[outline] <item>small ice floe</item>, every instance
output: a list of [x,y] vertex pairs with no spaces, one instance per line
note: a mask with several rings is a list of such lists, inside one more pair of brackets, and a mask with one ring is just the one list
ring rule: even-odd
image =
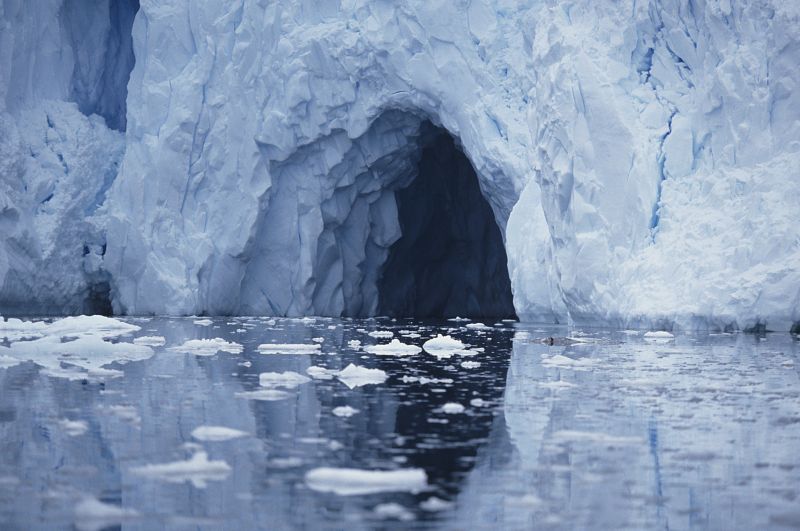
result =
[[196,320],[193,321],[193,324],[201,326],[209,326],[214,323],[213,322],[212,320],[205,318],[204,319],[200,319]]
[[212,339],[194,339],[186,341],[181,346],[170,347],[169,350],[190,353],[196,356],[212,356],[220,351],[235,354],[240,354],[243,350],[242,345],[234,342],[228,342],[221,338],[214,338]]
[[108,528],[118,526],[129,520],[137,518],[141,515],[136,510],[102,502],[95,498],[90,498],[86,497],[77,503],[74,510],[75,526],[79,531],[97,531]]
[[292,389],[297,387],[312,380],[308,377],[292,371],[279,372],[267,372],[259,374],[259,382],[262,387]]
[[333,409],[332,412],[335,416],[340,417],[350,417],[354,415],[360,411],[350,406],[338,406]]
[[393,332],[389,331],[384,331],[381,330],[377,331],[372,331],[367,334],[368,335],[375,338],[391,338],[394,336]]
[[621,333],[627,335],[639,335],[639,331],[637,330],[622,330]]
[[64,419],[59,421],[59,425],[64,432],[69,436],[78,436],[82,435],[88,431],[88,425],[86,421],[80,420],[73,421],[68,419]]
[[10,318],[4,322],[0,317],[0,337],[5,337],[11,341],[24,338],[39,338],[47,336],[66,337],[98,336],[106,339],[128,334],[140,330],[139,326],[108,317],[96,315],[89,316],[84,315],[63,318],[50,323],[39,321],[23,321],[19,319]]
[[434,338],[427,340],[423,345],[423,349],[428,353],[438,357],[439,358],[448,358],[455,354],[473,354],[466,350],[464,343],[447,335],[444,336],[440,334]]
[[270,389],[261,389],[253,391],[238,392],[234,395],[239,398],[263,401],[277,401],[286,399],[295,395],[282,390],[274,389]]
[[447,510],[453,507],[454,503],[435,497],[431,497],[426,500],[420,503],[420,509],[430,512],[437,512]]
[[470,329],[479,330],[483,330],[490,329],[490,327],[485,324],[481,322],[476,322],[474,323],[470,323],[466,324],[466,328]]
[[473,369],[478,368],[482,365],[481,364],[480,362],[472,361],[465,361],[460,364],[461,368],[468,369]]
[[324,337],[316,337],[312,338],[312,340],[314,343],[318,343],[320,344],[324,343]]
[[314,343],[315,344],[262,344],[257,347],[260,354],[296,354],[298,355],[313,354],[319,353],[322,345]]
[[160,336],[141,336],[133,339],[133,343],[137,345],[141,345],[153,347],[157,347],[165,345],[166,341],[164,337]]
[[403,343],[397,339],[393,339],[390,343],[386,344],[369,346],[364,348],[365,352],[383,356],[405,356],[418,354],[422,349],[415,345],[407,344]]
[[348,344],[348,347],[353,348],[355,349],[360,347],[361,345],[361,341],[359,340],[349,340],[347,344]]
[[404,375],[400,380],[404,383],[419,383],[423,385],[432,384],[451,384],[455,381],[449,378],[433,378],[413,376]]
[[543,388],[556,390],[557,391],[576,387],[576,384],[560,380],[558,381],[540,382],[538,385]]
[[285,469],[296,468],[303,465],[304,461],[298,457],[277,457],[271,459],[267,461],[267,467],[277,469]]
[[475,398],[470,400],[470,405],[474,407],[483,407],[488,405],[488,402],[487,402],[480,398]]
[[465,409],[463,405],[453,402],[449,402],[444,404],[441,409],[443,413],[450,414],[457,414],[464,413]]
[[374,515],[379,519],[390,520],[411,521],[415,519],[414,514],[406,508],[399,504],[394,502],[382,503],[377,505],[373,510]]
[[310,470],[305,476],[306,484],[310,489],[321,492],[329,492],[341,495],[360,495],[385,492],[406,492],[417,493],[427,489],[427,475],[423,469],[404,469],[384,471],[347,468],[336,468],[322,467]]
[[195,439],[200,441],[217,442],[225,441],[248,436],[249,434],[243,431],[231,428],[220,426],[203,425],[196,428],[191,432],[191,436]]
[[573,359],[563,355],[559,354],[551,357],[546,357],[542,359],[542,365],[549,368],[556,368],[573,370],[578,371],[582,371],[589,370],[594,365],[594,361],[588,358]]
[[337,378],[348,387],[352,389],[358,387],[366,385],[373,385],[385,382],[388,377],[387,373],[383,370],[366,368],[351,363],[344,369],[336,373]]
[[18,359],[11,356],[4,355],[0,355],[0,369],[9,368],[18,365],[22,363],[22,361]]
[[189,460],[157,464],[153,464],[130,468],[131,473],[141,476],[173,483],[191,482],[195,488],[205,488],[207,481],[218,481],[223,480],[231,473],[231,468],[224,460],[209,460],[206,451],[197,451]]
[[448,321],[453,322],[468,322],[472,320],[468,318],[462,318],[458,316],[455,316],[457,317],[447,319]]
[[420,334],[416,332],[410,332],[406,333],[402,333],[400,334],[401,336],[406,338],[413,339],[421,337],[421,334]]
[[337,370],[333,369],[328,369],[323,367],[315,366],[311,366],[306,369],[306,372],[311,378],[321,380],[329,380],[334,378],[338,372]]
[[649,331],[644,334],[644,340],[650,342],[663,343],[668,342],[674,340],[675,336],[671,333],[666,331]]

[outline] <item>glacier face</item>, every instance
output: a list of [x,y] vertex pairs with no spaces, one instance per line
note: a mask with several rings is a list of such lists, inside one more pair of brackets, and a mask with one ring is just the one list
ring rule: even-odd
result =
[[[470,162],[504,239],[515,310],[522,319],[692,327],[754,326],[787,329],[800,318],[800,215],[797,210],[800,158],[800,10],[791,2],[764,0],[736,6],[726,0],[621,2],[401,1],[292,2],[284,6],[253,1],[191,3],[163,1],[93,3],[49,1],[35,16],[25,2],[4,2],[1,67],[3,178],[0,247],[0,300],[8,301],[29,289],[42,305],[58,298],[63,306],[107,282],[115,311],[133,313],[374,314],[380,307],[381,275],[393,244],[402,236],[395,197],[415,179],[426,143],[423,124],[430,122],[449,133]],[[46,129],[26,136],[31,113],[94,125],[92,142],[78,135],[69,149],[86,162],[85,175],[48,166],[49,177],[29,167],[27,146],[50,146]],[[55,182],[64,206],[45,220],[39,198],[25,183]],[[85,205],[60,189],[101,192]],[[138,7],[132,29],[133,63],[125,30]],[[77,240],[90,258],[72,256]],[[126,95],[121,85],[132,64]],[[54,222],[64,234],[46,231]]]

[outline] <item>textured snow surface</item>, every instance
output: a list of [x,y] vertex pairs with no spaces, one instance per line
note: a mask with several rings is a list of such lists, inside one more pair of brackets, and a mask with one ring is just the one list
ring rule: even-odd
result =
[[379,309],[380,273],[401,233],[395,196],[415,179],[430,123],[449,132],[470,162],[504,240],[515,310],[521,319],[677,328],[756,327],[785,330],[800,320],[800,177],[800,7],[787,0],[678,2],[673,0],[575,2],[568,4],[475,0],[469,3],[410,0],[388,3],[358,1],[309,3],[142,1],[97,2],[6,0],[0,10],[0,312],[21,314],[96,311],[172,314],[371,315]]

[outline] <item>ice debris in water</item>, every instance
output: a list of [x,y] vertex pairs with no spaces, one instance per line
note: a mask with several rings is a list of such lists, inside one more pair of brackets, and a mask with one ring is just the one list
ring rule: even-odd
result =
[[104,338],[116,337],[140,330],[139,326],[127,323],[120,320],[98,315],[82,315],[63,318],[50,323],[42,321],[25,321],[13,318],[3,321],[0,317],[0,337],[5,337],[10,340],[25,338],[38,338],[46,336],[69,337],[79,337],[89,335],[95,335]]
[[66,434],[70,436],[78,436],[82,435],[88,431],[88,425],[86,421],[80,420],[73,421],[68,419],[64,419],[59,421],[59,425]]
[[368,333],[368,335],[375,338],[392,338],[394,334],[390,331],[372,331]]
[[249,434],[243,431],[231,428],[220,426],[203,425],[196,428],[191,432],[191,436],[195,439],[201,441],[217,442],[230,440],[247,436]]
[[349,417],[359,412],[359,410],[354,408],[350,406],[338,406],[333,409],[332,412],[335,416],[342,417]]
[[239,398],[264,401],[274,401],[283,400],[293,396],[292,394],[282,390],[266,388],[253,391],[239,392],[235,393],[235,396]]
[[462,318],[458,316],[457,316],[453,318],[449,318],[448,321],[455,322],[468,322],[472,320],[468,318]]
[[382,503],[377,505],[373,510],[373,512],[377,518],[384,519],[393,519],[403,521],[409,521],[414,520],[414,514],[400,504],[393,502],[388,503]]
[[453,402],[448,402],[442,406],[442,411],[447,414],[458,414],[462,413],[466,410],[463,405]]
[[314,379],[327,380],[333,379],[339,371],[332,369],[327,369],[323,367],[316,366],[312,366],[306,369],[306,373]]
[[171,347],[170,350],[190,353],[199,356],[213,356],[219,351],[235,354],[240,354],[243,350],[242,345],[235,342],[228,342],[221,338],[214,338],[212,339],[193,339],[185,342],[179,346]]
[[469,323],[465,325],[467,329],[472,329],[483,330],[490,329],[490,327],[481,322],[476,322],[474,323]]
[[388,377],[387,373],[383,370],[366,368],[351,363],[344,369],[336,373],[337,378],[349,388],[354,388],[366,385],[371,385],[383,383]]
[[347,344],[348,344],[348,347],[353,348],[357,348],[361,346],[361,341],[359,340],[349,340]]
[[644,334],[645,341],[652,342],[668,342],[674,340],[674,336],[672,333],[665,331],[649,331]]
[[209,460],[206,451],[197,451],[189,460],[157,464],[152,464],[131,468],[132,474],[173,483],[191,482],[195,488],[205,488],[207,481],[216,481],[223,480],[231,473],[231,468],[224,460]]
[[449,509],[454,505],[452,502],[446,501],[436,497],[431,497],[426,500],[420,503],[420,508],[426,511],[430,512],[434,512],[443,511]]
[[153,347],[163,346],[166,342],[165,338],[161,336],[141,336],[133,339],[133,343],[137,345],[143,345]]
[[311,381],[309,377],[303,375],[292,371],[279,372],[267,372],[259,374],[259,382],[262,387],[267,387],[272,388],[279,387],[289,389],[295,388],[304,383]]
[[469,352],[465,350],[465,345],[460,341],[448,335],[444,336],[440,334],[434,338],[427,340],[423,345],[423,349],[427,352],[440,358],[448,358],[457,353],[463,354]]
[[480,398],[475,398],[470,400],[470,405],[474,407],[483,407],[488,405],[488,403],[482,399]]
[[460,364],[462,368],[467,369],[473,369],[478,368],[481,366],[481,362],[471,361],[465,361]]
[[321,349],[321,344],[262,344],[258,346],[259,353],[264,354],[311,354],[318,353]]
[[75,527],[80,531],[99,531],[99,530],[118,526],[125,521],[139,517],[140,515],[136,510],[102,502],[95,498],[84,498],[76,504],[74,511],[75,521]]
[[389,344],[373,345],[365,348],[364,351],[374,354],[384,356],[404,356],[413,355],[421,352],[421,348],[415,345],[407,344],[403,343],[397,339],[393,339]]
[[330,492],[340,495],[359,495],[386,492],[406,492],[417,493],[427,488],[427,475],[423,469],[404,469],[384,471],[347,468],[338,468],[322,467],[313,469],[306,474],[305,479],[307,486],[313,490],[323,492]]
[[195,320],[192,322],[196,325],[203,326],[209,326],[214,323],[213,322],[212,320],[205,318],[207,319],[201,319]]

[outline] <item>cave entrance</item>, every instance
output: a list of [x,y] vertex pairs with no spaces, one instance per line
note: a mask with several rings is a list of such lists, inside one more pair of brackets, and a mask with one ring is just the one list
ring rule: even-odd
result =
[[444,129],[426,122],[421,125],[419,140],[419,161],[416,175],[407,186],[395,191],[401,236],[390,248],[378,284],[378,312],[383,315],[402,317],[449,317],[496,318],[515,317],[505,249],[501,233],[491,208],[482,194],[476,172],[454,138]]

